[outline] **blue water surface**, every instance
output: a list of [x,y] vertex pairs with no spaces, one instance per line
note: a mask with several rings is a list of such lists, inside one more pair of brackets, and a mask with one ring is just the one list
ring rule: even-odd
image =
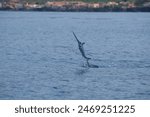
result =
[[[0,14],[0,99],[140,99],[150,99],[150,13],[96,13],[78,12],[74,13],[70,12],[5,12],[1,11]],[[84,46],[86,55],[92,59],[89,61],[91,65],[96,65],[100,68],[90,68],[86,67],[86,62],[81,55],[76,41],[72,33],[73,30],[81,42],[85,42]]]

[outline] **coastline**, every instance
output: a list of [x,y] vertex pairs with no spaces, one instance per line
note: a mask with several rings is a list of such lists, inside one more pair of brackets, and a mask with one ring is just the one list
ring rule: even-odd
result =
[[42,7],[44,8],[36,8],[28,9],[24,8],[18,9],[4,8],[0,8],[0,11],[39,11],[43,12],[41,11],[54,12],[150,12],[150,7],[144,7],[128,8],[125,9],[121,8],[88,8],[72,9],[63,9],[57,8],[59,9],[48,8]]
[[44,11],[69,12],[150,12],[150,2],[146,2],[139,4],[135,4],[137,3],[127,1],[125,2],[95,2],[91,3],[93,2],[74,1],[48,1],[44,3],[40,3],[30,2],[30,3],[26,1],[27,2],[22,2],[19,0],[9,0],[9,2],[0,2],[0,11]]

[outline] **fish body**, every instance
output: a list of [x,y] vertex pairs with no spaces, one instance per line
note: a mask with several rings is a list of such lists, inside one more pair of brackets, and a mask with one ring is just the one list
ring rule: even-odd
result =
[[86,57],[83,45],[86,44],[84,42],[80,42],[74,32],[73,33],[73,34],[76,39],[78,43],[78,46],[82,56],[86,59],[88,60],[92,58],[90,58]]

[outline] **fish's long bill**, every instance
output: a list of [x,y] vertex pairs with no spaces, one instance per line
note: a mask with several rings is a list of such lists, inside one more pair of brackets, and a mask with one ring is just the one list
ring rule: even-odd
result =
[[74,32],[72,32],[77,41],[80,42]]

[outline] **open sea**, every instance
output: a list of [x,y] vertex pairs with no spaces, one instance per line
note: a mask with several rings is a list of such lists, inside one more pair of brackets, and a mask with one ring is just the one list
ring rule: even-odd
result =
[[[0,11],[0,99],[68,99],[94,99],[98,100],[105,99],[111,99],[118,100],[122,99],[127,100],[134,99],[138,100],[145,99],[150,99],[150,13],[115,13],[107,12],[109,13],[79,12],[14,12]],[[72,32],[73,30],[81,42],[85,42],[84,47],[86,56],[93,58],[88,62],[92,65],[96,65],[100,68],[89,68],[86,66],[86,62],[82,56],[78,48],[77,42],[73,36]]]

